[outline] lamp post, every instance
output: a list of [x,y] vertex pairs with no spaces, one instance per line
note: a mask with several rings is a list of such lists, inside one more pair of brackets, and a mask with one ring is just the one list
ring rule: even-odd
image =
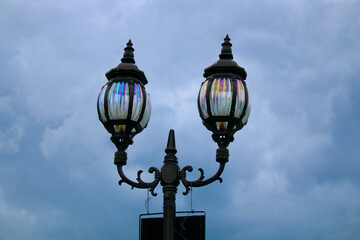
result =
[[132,44],[129,39],[124,54],[120,64],[106,73],[108,81],[103,87],[100,92],[97,105],[99,118],[106,129],[111,135],[111,141],[117,146],[117,152],[115,152],[114,163],[117,167],[120,178],[119,184],[125,182],[133,188],[149,189],[154,197],[158,194],[154,192],[158,184],[162,184],[163,197],[164,240],[175,240],[176,195],[178,185],[182,182],[186,190],[183,194],[187,195],[191,187],[199,187],[207,185],[217,180],[222,181],[221,175],[229,158],[228,144],[234,140],[233,135],[247,123],[251,109],[250,100],[245,81],[247,75],[245,69],[241,67],[233,60],[230,38],[226,35],[218,61],[204,70],[204,75],[206,79],[201,86],[198,97],[198,107],[200,116],[206,128],[213,132],[212,138],[219,145],[216,154],[216,160],[219,164],[219,170],[211,177],[204,180],[204,171],[199,167],[200,177],[194,181],[186,180],[186,172],[192,172],[193,168],[187,165],[181,169],[178,164],[174,130],[170,130],[163,164],[161,170],[155,167],[150,167],[148,171],[154,174],[154,181],[145,183],[141,178],[142,169],[138,171],[136,181],[131,180],[124,175],[123,168],[127,163],[127,154],[125,150],[133,143],[133,137],[147,126],[151,113],[150,97],[146,92],[144,86],[148,83],[144,74],[135,64]]

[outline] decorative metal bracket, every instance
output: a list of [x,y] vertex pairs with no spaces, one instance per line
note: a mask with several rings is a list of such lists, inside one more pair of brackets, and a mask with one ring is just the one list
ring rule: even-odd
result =
[[153,196],[157,196],[158,195],[154,191],[159,182],[161,178],[161,172],[155,167],[150,167],[148,171],[150,173],[155,173],[154,180],[153,182],[145,182],[141,179],[141,175],[143,171],[144,170],[139,170],[137,173],[137,179],[136,177],[137,182],[135,182],[131,180],[126,177],[123,171],[123,166],[125,166],[127,161],[127,155],[125,151],[118,151],[115,153],[114,164],[117,165],[118,172],[121,178],[120,182],[119,180],[119,185],[120,185],[124,182],[128,184],[133,188],[150,189],[150,191]]
[[199,187],[207,185],[217,180],[221,182],[223,181],[221,177],[220,176],[222,173],[225,167],[226,162],[228,162],[229,157],[229,153],[228,149],[224,148],[218,148],[217,151],[216,157],[216,161],[220,163],[220,165],[218,171],[211,177],[205,180],[202,180],[205,178],[204,174],[204,170],[201,168],[197,169],[200,171],[200,176],[197,180],[193,181],[188,181],[186,178],[186,171],[192,172],[193,171],[193,167],[189,165],[185,166],[180,172],[180,177],[181,181],[185,187],[186,191],[182,193],[186,196],[189,192],[191,187]]
[[[229,158],[229,152],[227,148],[218,148],[216,154],[216,161],[220,163],[219,168],[213,176],[205,180],[204,172],[203,168],[199,168],[200,176],[196,181],[190,181],[186,179],[186,171],[191,172],[193,171],[193,167],[189,165],[186,166],[180,170],[177,159],[175,155],[177,151],[175,145],[175,139],[174,130],[170,130],[168,144],[165,151],[167,154],[165,157],[164,163],[161,171],[155,167],[150,167],[148,171],[150,174],[154,173],[154,182],[146,182],[141,179],[142,170],[137,171],[137,182],[132,181],[126,177],[123,171],[123,166],[125,166],[127,162],[127,153],[121,149],[115,153],[114,163],[117,167],[120,178],[119,184],[120,186],[123,182],[129,184],[132,188],[149,189],[153,196],[158,196],[154,191],[160,181],[163,186],[168,185],[173,185],[176,189],[181,179],[186,191],[182,193],[186,195],[190,192],[190,187],[201,187],[209,184],[217,180],[222,181],[221,175]],[[169,183],[169,178],[173,180]]]

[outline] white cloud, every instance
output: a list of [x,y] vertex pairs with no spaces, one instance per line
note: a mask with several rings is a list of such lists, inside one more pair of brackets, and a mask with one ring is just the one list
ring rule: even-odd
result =
[[[9,239],[17,239],[19,237],[25,237],[32,229],[38,225],[38,220],[36,215],[35,215],[27,209],[14,205],[4,199],[4,192],[0,188],[0,220],[2,223],[0,227],[2,233],[2,237]],[[21,231],[19,231],[19,226],[21,226]]]
[[12,105],[11,107],[11,98],[8,96],[2,96],[4,97],[0,97],[0,113],[5,114],[12,114],[14,113],[14,109]]
[[181,85],[181,86],[170,89],[161,88],[157,89],[153,89],[153,93],[151,94],[153,101],[153,108],[162,109],[167,109],[164,111],[156,113],[162,116],[155,116],[165,120],[167,124],[172,126],[173,128],[180,129],[188,128],[192,126],[194,122],[200,118],[198,113],[197,106],[197,98],[198,92],[200,88],[201,82],[194,81],[194,83],[191,83],[186,86]]
[[[57,208],[48,206],[49,205],[45,204],[40,208],[35,208],[33,209],[29,208],[29,205],[23,206],[18,202],[22,201],[12,201],[0,185],[0,218],[1,224],[0,228],[1,232],[1,238],[6,239],[26,239],[30,236],[40,239],[44,238],[42,235],[47,232],[51,229],[57,229],[60,223],[64,225],[64,212]],[[21,230],[19,230],[19,226],[21,226]]]
[[16,125],[12,125],[9,129],[5,129],[0,127],[0,152],[11,153],[15,153],[19,151],[20,149],[20,142],[24,134],[24,130],[22,126]]
[[[268,182],[272,183],[276,182],[279,183],[278,174],[264,174],[267,176],[260,183],[258,177],[247,183],[241,182],[235,185],[238,188],[233,188],[232,193],[233,196],[229,214],[230,219],[236,218],[240,225],[248,223],[257,222],[252,228],[245,229],[241,232],[234,234],[233,239],[237,236],[246,235],[251,232],[250,236],[264,238],[268,230],[273,228],[272,236],[285,236],[291,231],[296,239],[301,239],[299,233],[302,232],[302,238],[313,239],[313,236],[324,236],[328,239],[352,238],[353,234],[359,233],[356,226],[359,223],[360,205],[357,200],[360,198],[360,189],[356,186],[346,181],[342,182],[318,184],[313,186],[304,192],[297,192],[291,191],[291,186],[286,190],[279,191],[278,187],[269,186]],[[262,191],[266,187],[269,191]]]
[[[0,191],[0,218],[4,220],[2,222],[5,223],[7,222],[7,226],[10,222],[13,224],[20,224],[24,226],[33,226],[37,224],[37,220],[35,216],[26,209],[16,207],[11,204],[8,203],[4,198],[4,194],[1,188]],[[4,221],[5,218],[7,220],[5,221]]]
[[70,116],[64,120],[60,126],[53,128],[47,127],[45,130],[42,141],[40,144],[40,148],[45,157],[50,158],[56,155],[69,152],[76,155],[81,152],[87,152],[93,154],[101,154],[101,149],[104,148],[105,139],[99,139],[98,135],[102,136],[105,135],[105,130],[103,130],[100,122],[98,121],[97,116],[96,109],[92,110],[80,110],[75,112]]
[[356,3],[356,0],[323,0],[323,2],[332,4],[338,4],[336,3],[345,4],[343,3],[347,4],[351,4]]
[[[35,37],[22,42],[17,54],[12,59],[13,64],[19,67],[21,71],[21,80],[17,92],[22,106],[25,106],[31,114],[33,118],[43,122],[54,120],[58,120],[70,114],[74,109],[79,100],[87,93],[87,86],[81,83],[84,81],[76,78],[77,71],[74,67],[76,63],[73,59],[64,57],[53,43],[47,39],[40,37]],[[32,59],[36,56],[36,62]],[[53,64],[48,64],[50,60]]]

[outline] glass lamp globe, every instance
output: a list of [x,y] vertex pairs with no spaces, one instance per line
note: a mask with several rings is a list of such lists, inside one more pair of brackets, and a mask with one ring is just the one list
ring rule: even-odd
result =
[[120,64],[106,73],[108,81],[102,88],[98,97],[97,106],[99,119],[102,123],[108,132],[112,134],[111,139],[118,149],[125,150],[133,142],[132,138],[146,128],[150,118],[151,112],[151,106],[150,97],[146,92],[144,85],[147,84],[147,80],[143,72],[135,65],[134,54],[133,55],[134,50],[132,46],[131,40],[129,40]]
[[220,58],[217,62],[204,70],[204,76],[206,79],[201,86],[198,97],[198,107],[199,113],[205,127],[209,130],[213,132],[213,140],[218,143],[219,147],[227,147],[234,139],[233,135],[237,131],[243,128],[243,126],[247,124],[251,109],[251,102],[245,80],[247,75],[245,69],[239,66],[233,59],[230,40],[228,34],[223,41],[221,54],[219,56]]

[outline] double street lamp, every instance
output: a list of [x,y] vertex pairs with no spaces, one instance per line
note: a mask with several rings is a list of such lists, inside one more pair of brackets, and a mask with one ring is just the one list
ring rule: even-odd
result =
[[175,240],[176,196],[178,185],[182,182],[186,190],[183,194],[187,195],[191,187],[199,187],[207,185],[217,180],[222,181],[220,177],[229,158],[228,144],[234,140],[233,135],[247,123],[251,109],[251,104],[245,81],[247,74],[244,68],[240,67],[233,59],[230,39],[228,35],[224,39],[218,61],[204,70],[203,76],[207,79],[201,85],[198,97],[198,110],[204,126],[213,133],[212,138],[219,145],[216,154],[216,160],[219,164],[219,170],[211,177],[204,180],[204,171],[200,168],[200,177],[194,181],[186,180],[186,172],[194,169],[190,166],[186,166],[181,169],[177,162],[174,130],[170,130],[167,145],[165,151],[166,155],[161,170],[155,167],[150,167],[148,171],[154,174],[154,181],[146,182],[141,179],[142,170],[138,170],[136,181],[131,180],[124,175],[123,168],[127,163],[127,155],[126,150],[133,142],[133,137],[144,129],[148,124],[151,113],[151,104],[149,95],[146,93],[145,86],[148,82],[143,71],[139,70],[135,63],[132,44],[130,39],[124,50],[124,54],[120,64],[106,73],[108,81],[102,88],[99,95],[97,105],[99,118],[106,129],[111,135],[111,140],[117,148],[115,154],[114,161],[121,179],[118,184],[125,182],[133,188],[149,189],[154,197],[158,194],[154,192],[158,184],[162,184],[164,196],[163,207],[164,229],[164,240]]

